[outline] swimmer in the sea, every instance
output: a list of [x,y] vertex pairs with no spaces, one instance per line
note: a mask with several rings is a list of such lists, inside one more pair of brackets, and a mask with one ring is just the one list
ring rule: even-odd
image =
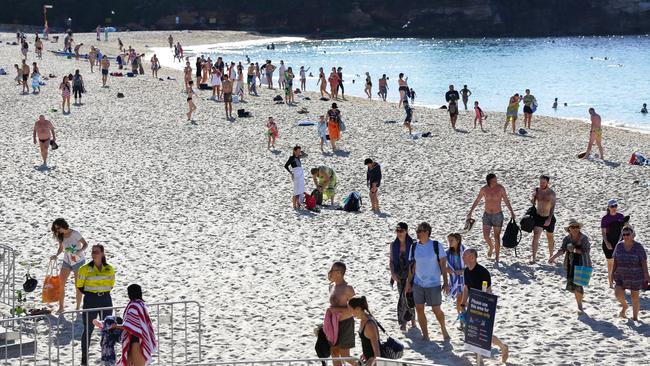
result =
[[648,113],[647,106],[647,104],[645,103],[643,103],[641,111],[641,113],[646,114]]

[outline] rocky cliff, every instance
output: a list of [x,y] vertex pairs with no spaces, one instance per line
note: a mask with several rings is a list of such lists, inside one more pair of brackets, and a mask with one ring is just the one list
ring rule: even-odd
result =
[[[386,0],[264,0],[214,3],[200,0],[140,0],[136,1],[114,0],[108,4],[90,1],[83,6],[72,0],[52,0],[55,7],[48,12],[51,25],[62,27],[69,16],[73,19],[73,30],[91,30],[98,24],[110,24],[121,28],[138,29],[160,28],[165,29],[236,29],[275,33],[287,33],[326,37],[337,36],[467,37],[508,36],[535,36],[633,34],[650,33],[650,1],[631,0]],[[0,13],[0,23],[27,24],[40,23],[42,0],[6,0],[5,9],[20,5],[21,12],[8,11]]]

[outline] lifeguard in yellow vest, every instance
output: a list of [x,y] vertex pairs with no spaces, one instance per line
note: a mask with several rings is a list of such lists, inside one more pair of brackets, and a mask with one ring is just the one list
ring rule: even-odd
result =
[[[76,287],[84,294],[83,309],[93,309],[111,307],[113,306],[110,292],[113,288],[115,283],[115,271],[113,267],[107,263],[102,245],[94,245],[92,248],[92,261],[80,268],[78,278],[76,282]],[[87,311],[82,314],[83,318],[84,330],[82,334],[82,352],[81,365],[88,365],[88,348],[91,336],[94,329],[93,320],[99,317],[101,321],[107,316],[112,315],[112,309],[107,310]]]

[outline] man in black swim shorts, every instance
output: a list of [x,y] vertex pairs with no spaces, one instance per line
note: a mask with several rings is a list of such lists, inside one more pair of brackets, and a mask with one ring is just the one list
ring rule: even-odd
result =
[[534,189],[531,201],[536,208],[536,213],[534,217],[534,223],[532,247],[532,255],[531,264],[536,262],[537,250],[538,250],[541,233],[545,230],[548,243],[549,254],[549,258],[553,255],[554,249],[554,232],[556,221],[554,214],[556,199],[556,193],[549,187],[550,177],[547,175],[541,175],[539,179],[539,186]]
[[[331,267],[328,273],[328,279],[330,282],[330,310],[339,314],[340,318],[338,325],[339,331],[336,343],[331,348],[331,357],[350,357],[350,349],[354,348],[355,344],[355,333],[354,329],[355,325],[354,319],[347,303],[355,294],[353,287],[347,284],[344,278],[346,267],[344,263],[340,262],[335,262]],[[333,366],[340,366],[342,362],[334,361]],[[356,365],[358,363],[347,361],[352,365]]]

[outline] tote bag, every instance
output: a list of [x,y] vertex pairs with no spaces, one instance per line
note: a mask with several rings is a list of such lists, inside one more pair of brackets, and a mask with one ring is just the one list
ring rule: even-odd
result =
[[62,283],[58,274],[58,264],[57,260],[50,260],[47,269],[46,275],[43,284],[42,301],[44,304],[58,302],[61,294],[62,288]]
[[589,283],[593,268],[592,267],[582,266],[575,266],[573,283],[577,285],[585,287],[589,285]]

